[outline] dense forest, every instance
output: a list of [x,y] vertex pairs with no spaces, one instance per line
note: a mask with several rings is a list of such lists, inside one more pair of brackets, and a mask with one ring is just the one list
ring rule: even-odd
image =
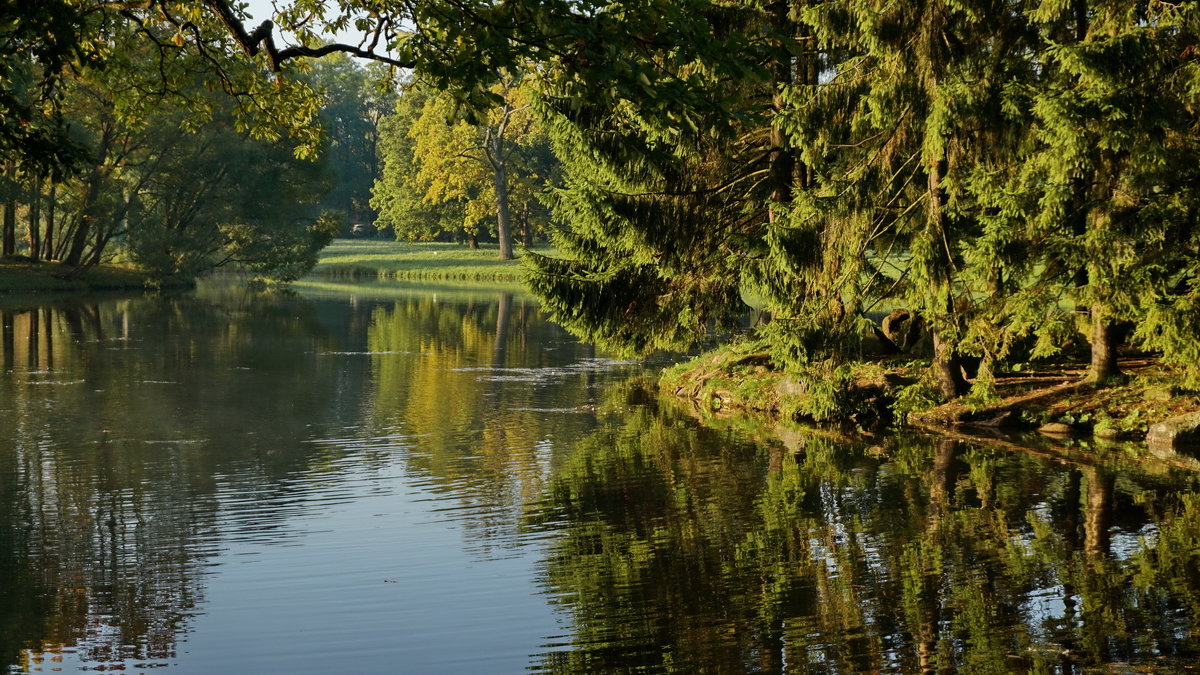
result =
[[[239,247],[298,250],[263,220],[243,218],[236,233],[224,233],[224,215],[192,212],[245,202],[238,192],[281,200],[269,210],[299,209],[301,201],[233,177],[220,198],[179,205],[192,192],[157,184],[153,167],[177,157],[242,155],[255,170],[279,161],[281,182],[303,187],[320,178],[279,156],[319,156],[320,88],[310,84],[322,58],[354,56],[414,80],[395,105],[376,99],[373,172],[409,177],[379,182],[371,196],[344,195],[347,209],[415,239],[453,234],[470,241],[490,228],[506,251],[513,233],[549,227],[556,256],[530,256],[530,283],[559,321],[589,339],[631,351],[689,348],[744,316],[749,298],[767,317],[752,334],[775,366],[797,368],[855,359],[867,341],[898,349],[870,317],[902,307],[928,328],[931,384],[946,399],[968,393],[967,364],[984,390],[999,368],[1077,347],[1090,353],[1089,379],[1100,384],[1120,379],[1116,350],[1123,344],[1158,355],[1193,387],[1200,377],[1200,232],[1197,228],[1200,6],[1124,0],[851,2],[652,0],[636,3],[598,1],[292,2],[255,28],[245,7],[224,0],[16,2],[4,9],[0,144],[9,177],[29,189],[72,191],[69,222],[47,238],[73,262],[96,255],[119,227],[131,258],[182,269],[193,263],[164,244],[158,228],[187,229],[187,244],[211,253],[219,231],[225,257],[239,257]],[[72,101],[90,96],[104,102],[72,126]],[[364,35],[359,44],[326,41],[329,33],[352,28]],[[129,145],[163,148],[123,159]],[[327,232],[314,223],[287,236]],[[169,90],[171,105],[147,104]],[[101,189],[119,173],[123,189]],[[181,225],[176,209],[199,219]]]

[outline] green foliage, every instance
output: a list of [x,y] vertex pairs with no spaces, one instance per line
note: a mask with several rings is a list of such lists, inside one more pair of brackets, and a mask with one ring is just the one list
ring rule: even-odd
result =
[[[75,1],[6,7],[0,135],[9,148],[52,138],[62,100],[56,89],[66,68],[102,62],[131,85],[94,109],[135,128],[163,92],[187,95],[187,129],[223,117],[261,141],[291,137],[291,152],[310,157],[322,146],[313,120],[319,99],[302,77],[303,57],[346,53],[413,68],[417,80],[381,125],[378,152],[384,168],[370,201],[380,224],[406,239],[476,238],[494,225],[505,258],[510,222],[564,224],[553,236],[559,257],[530,257],[531,284],[559,320],[579,334],[630,352],[694,347],[744,313],[743,291],[761,299],[765,321],[755,328],[779,366],[797,368],[859,352],[865,313],[875,306],[905,307],[920,314],[933,335],[935,383],[944,397],[966,394],[958,361],[969,354],[997,366],[1057,354],[1086,327],[1098,380],[1124,323],[1133,324],[1132,344],[1159,352],[1191,382],[1200,382],[1200,339],[1196,332],[1200,148],[1196,142],[1200,8],[1193,4],[906,2],[877,0],[849,3],[653,0],[641,3],[511,2],[281,2],[273,25],[291,37],[285,49],[239,27],[246,10],[223,1],[161,0],[149,8],[80,12]],[[366,74],[339,56],[312,75],[332,101],[325,115],[344,189],[335,197],[343,211],[363,210],[363,177],[370,174],[371,120],[388,100],[367,95]],[[320,43],[320,32],[352,27],[372,36],[359,46]],[[87,227],[118,207],[98,199],[78,198]],[[217,104],[204,86],[233,94],[233,104]]]
[[937,390],[928,379],[923,378],[912,384],[899,388],[894,399],[891,409],[896,418],[902,420],[906,419],[909,413],[930,409],[944,402]]
[[547,227],[550,215],[542,202],[542,191],[554,180],[555,164],[544,134],[529,104],[530,89],[520,78],[510,77],[492,87],[498,98],[497,105],[474,116],[471,121],[458,118],[454,100],[444,93],[432,93],[418,84],[406,87],[393,113],[383,120],[380,128],[382,173],[373,190],[372,204],[379,212],[378,227],[392,230],[398,240],[466,239],[472,241],[489,232],[501,243],[502,256],[515,234],[521,234],[523,243],[531,246],[533,235]]
[[112,184],[104,187],[102,194],[122,197],[114,205],[125,224],[120,250],[138,265],[160,276],[197,276],[219,265],[238,263],[264,276],[282,279],[295,278],[316,261],[316,252],[334,235],[332,215],[314,220],[309,214],[329,183],[323,165],[295,159],[289,144],[254,141],[235,131],[233,121],[215,119],[192,133],[179,131],[177,111],[163,110],[147,125],[142,148],[109,174]]
[[317,264],[320,252],[347,226],[341,212],[324,211],[308,225],[303,228],[292,226],[267,235],[251,226],[243,225],[232,225],[224,229],[223,234],[229,242],[225,245],[231,258],[247,269],[271,281],[284,282],[294,281],[308,272]]
[[[1089,326],[1133,321],[1135,341],[1162,354],[1194,380],[1200,347],[1195,317],[1197,267],[1195,102],[1188,74],[1196,70],[1196,7],[1157,6],[1140,14],[1103,4],[1084,12],[975,3],[922,6],[875,2],[834,5],[796,2],[763,12],[748,4],[729,7],[720,31],[700,18],[684,26],[714,49],[660,45],[621,55],[620,68],[655,67],[695,90],[663,109],[653,88],[637,96],[618,87],[604,95],[552,70],[543,78],[543,113],[566,172],[565,188],[554,195],[554,207],[571,228],[555,240],[565,259],[533,261],[532,286],[564,324],[583,336],[640,350],[689,347],[746,309],[736,291],[756,294],[772,320],[756,327],[778,366],[793,368],[858,351],[863,311],[878,304],[906,307],[922,315],[938,343],[936,384],[943,397],[967,393],[944,378],[960,378],[957,358],[972,353],[996,365],[1053,355],[1078,336],[1075,319],[1083,314]],[[746,68],[738,79],[725,66],[729,46],[741,39],[764,47],[736,53]],[[709,126],[698,134],[684,120],[704,109]],[[985,377],[973,397],[981,402],[991,397]]]
[[847,418],[853,412],[852,390],[851,383],[853,379],[850,368],[844,365],[838,366],[828,362],[822,362],[805,369],[799,376],[806,385],[803,395],[794,398],[795,406],[789,417],[800,416],[818,422]]
[[318,206],[324,210],[337,210],[348,224],[371,223],[376,219],[370,204],[372,188],[380,174],[380,128],[383,118],[395,109],[397,97],[390,80],[377,64],[371,68],[364,68],[343,54],[333,54],[316,62],[306,78],[325,99],[320,111],[321,125],[327,139],[326,155],[329,167],[335,178],[333,187]]
[[16,0],[0,6],[0,146],[0,157],[21,157],[45,171],[60,175],[76,167],[84,158],[83,149],[71,139],[66,125],[55,105],[54,82],[69,65],[93,62],[95,54],[81,39],[79,25],[87,23],[83,14],[72,2],[61,0]]

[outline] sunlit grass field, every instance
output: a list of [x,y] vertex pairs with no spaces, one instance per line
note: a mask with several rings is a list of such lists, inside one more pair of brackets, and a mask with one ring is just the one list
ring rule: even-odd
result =
[[497,245],[483,245],[475,251],[461,244],[441,243],[414,243],[378,240],[336,239],[322,253],[312,274],[323,277],[366,279],[372,278],[393,279],[433,279],[471,281],[503,281],[519,283],[524,278],[524,269],[520,260],[500,261]]
[[292,282],[291,287],[311,296],[356,297],[361,299],[390,300],[426,296],[431,293],[441,299],[458,302],[481,301],[492,302],[500,292],[523,297],[528,295],[528,291],[520,281],[491,280],[484,282],[473,280],[435,279],[365,279],[311,276]]

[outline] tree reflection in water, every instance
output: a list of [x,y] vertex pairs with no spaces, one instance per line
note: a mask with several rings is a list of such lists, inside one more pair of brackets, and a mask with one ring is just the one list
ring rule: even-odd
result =
[[[0,412],[0,581],[0,666],[50,669],[66,650],[93,667],[123,667],[123,663],[164,664],[176,655],[177,642],[204,599],[204,568],[217,547],[218,482],[270,483],[306,466],[307,457],[257,451],[301,443],[307,422],[336,402],[326,397],[331,373],[312,357],[316,346],[328,341],[302,304],[245,291],[215,303],[189,295],[89,302],[65,301],[50,305],[0,310]],[[272,420],[270,437],[260,444],[254,440],[263,427],[260,415]],[[261,524],[272,521],[270,490],[265,490]],[[279,349],[280,340],[311,345],[305,350]],[[281,387],[295,388],[288,398],[265,396]]]
[[[504,295],[446,303],[427,293],[380,301],[311,303],[288,295],[243,292],[212,299],[191,295],[0,310],[0,447],[0,664],[22,668],[69,650],[90,667],[168,664],[206,602],[206,573],[235,527],[256,538],[283,531],[310,486],[336,486],[341,471],[404,464],[402,472],[457,508],[464,549],[480,561],[535,552],[529,574],[570,627],[567,636],[546,635],[531,668],[551,672],[1075,672],[1099,667],[1176,670],[1200,660],[1200,502],[1197,474],[1151,458],[1138,463],[1098,459],[1107,455],[902,434],[860,441],[790,429],[786,446],[758,429],[706,428],[656,397],[648,378],[628,379],[640,367],[602,367],[589,347],[566,342],[525,297]],[[396,429],[421,441],[400,454],[382,446],[313,442],[324,427],[380,439]]]
[[574,623],[571,644],[544,653],[537,669],[554,672],[621,672],[637,669],[662,672],[1068,672],[1102,666],[1179,668],[1200,658],[1198,630],[1200,501],[1193,495],[1197,476],[1177,471],[1159,474],[1087,460],[1078,465],[1048,457],[908,434],[872,446],[809,433],[798,452],[756,444],[733,432],[702,428],[677,413],[647,405],[612,422],[576,446],[550,483],[542,509],[529,523],[564,523],[565,532],[545,562],[545,588]]

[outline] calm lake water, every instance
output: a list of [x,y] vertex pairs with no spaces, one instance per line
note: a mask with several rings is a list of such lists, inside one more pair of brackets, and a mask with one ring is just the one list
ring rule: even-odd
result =
[[1200,664],[1200,477],[1189,458],[1134,457],[1137,451],[983,445],[911,434],[847,441],[799,430],[703,425],[653,392],[654,365],[609,359],[543,319],[534,301],[520,293],[377,286],[337,289],[305,285],[283,294],[216,285],[179,295],[0,306],[0,662],[6,672],[147,671],[214,673],[1004,672],[1184,672]]

